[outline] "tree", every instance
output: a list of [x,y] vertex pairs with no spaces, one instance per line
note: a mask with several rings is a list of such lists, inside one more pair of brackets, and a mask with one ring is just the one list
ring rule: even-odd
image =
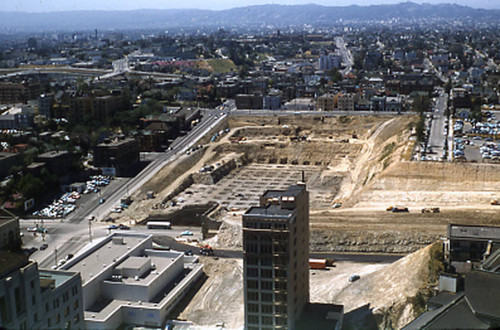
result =
[[329,75],[334,84],[335,83],[336,83],[342,79],[342,76],[337,68],[334,67],[329,71]]

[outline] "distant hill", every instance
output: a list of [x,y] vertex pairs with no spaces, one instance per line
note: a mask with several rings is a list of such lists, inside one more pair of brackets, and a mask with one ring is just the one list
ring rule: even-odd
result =
[[396,18],[408,20],[413,19],[432,19],[486,21],[500,22],[500,10],[476,9],[469,7],[452,4],[417,4],[410,2],[391,5],[347,6],[292,5],[263,5],[242,7],[218,11],[190,9],[180,10],[145,10],[123,11],[77,11],[38,13],[10,12],[0,12],[0,32],[24,32],[64,30],[72,31],[97,29],[146,29],[169,28],[230,27],[257,27],[271,25],[275,27],[290,26],[296,26],[305,24],[316,25],[329,25],[339,21],[363,21],[386,20]]

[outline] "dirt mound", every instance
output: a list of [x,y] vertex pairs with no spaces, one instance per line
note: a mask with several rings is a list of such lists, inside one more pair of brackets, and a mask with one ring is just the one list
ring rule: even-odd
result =
[[398,329],[413,320],[414,299],[428,284],[430,272],[431,251],[434,245],[430,245],[425,248],[409,255],[391,264],[364,276],[362,274],[359,280],[350,284],[334,297],[334,303],[343,304],[346,315],[346,328],[365,328],[359,325],[367,324],[366,315],[360,321],[353,318],[356,310],[368,305],[373,314],[374,318],[381,329],[388,328]]
[[220,322],[224,322],[227,329],[236,328],[241,328],[244,323],[243,286],[243,279],[242,260],[227,259],[223,260],[215,260],[211,258],[201,258],[200,262],[204,264],[204,270],[208,278],[201,288],[195,295],[185,310],[179,316],[179,318],[189,320],[198,325],[212,326]]

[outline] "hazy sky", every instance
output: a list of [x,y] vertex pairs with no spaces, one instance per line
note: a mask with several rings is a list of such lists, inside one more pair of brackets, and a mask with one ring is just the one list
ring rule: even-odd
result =
[[[402,2],[402,0],[251,0],[247,1],[239,0],[190,0],[184,1],[162,0],[0,0],[0,11],[17,11],[38,12],[76,10],[119,10],[150,9],[190,8],[211,9],[217,10],[250,5],[263,4],[300,4],[313,3],[332,6],[340,6],[356,4],[361,5],[396,3]],[[413,2],[420,3],[454,3],[479,8],[490,8],[500,9],[500,0],[413,0]]]

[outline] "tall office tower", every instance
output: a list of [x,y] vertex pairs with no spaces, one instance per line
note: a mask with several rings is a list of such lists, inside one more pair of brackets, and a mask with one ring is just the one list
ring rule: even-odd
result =
[[286,190],[269,190],[260,197],[260,206],[250,208],[243,216],[244,276],[245,322],[245,329],[249,330],[272,329],[296,329],[296,323],[309,301],[309,196],[304,183],[291,186]]

